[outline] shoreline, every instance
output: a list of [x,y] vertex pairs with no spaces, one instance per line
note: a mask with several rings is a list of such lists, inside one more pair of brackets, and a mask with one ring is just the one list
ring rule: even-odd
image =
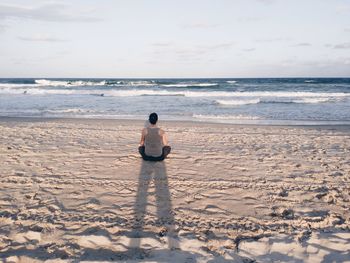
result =
[[[161,127],[163,123],[164,124],[174,124],[182,126],[197,126],[201,127],[205,126],[230,127],[230,126],[235,127],[277,127],[275,128],[282,127],[310,128],[329,129],[327,128],[336,129],[350,129],[350,124],[292,124],[254,123],[229,123],[210,121],[203,121],[181,120],[160,120],[159,122]],[[137,124],[143,126],[146,120],[126,118],[115,119],[111,118],[94,118],[72,117],[32,117],[10,116],[0,116],[0,122],[12,121],[15,122],[55,122],[69,122],[67,123],[76,122],[101,122],[105,123],[124,122],[130,124]]]

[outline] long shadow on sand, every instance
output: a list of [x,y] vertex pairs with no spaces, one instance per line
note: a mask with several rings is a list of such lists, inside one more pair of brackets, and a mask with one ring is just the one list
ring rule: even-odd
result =
[[153,193],[149,191],[151,183],[153,182],[155,190],[154,194],[156,201],[155,200],[157,220],[154,222],[154,225],[163,227],[158,236],[166,236],[168,240],[168,249],[178,249],[179,245],[175,228],[175,223],[174,214],[172,210],[171,196],[170,194],[167,175],[166,167],[164,162],[154,162],[142,161],[141,169],[139,176],[138,187],[134,209],[133,231],[134,235],[130,242],[130,248],[141,248],[141,238],[147,236],[147,232],[145,230],[145,218],[147,214],[147,207],[150,197]]

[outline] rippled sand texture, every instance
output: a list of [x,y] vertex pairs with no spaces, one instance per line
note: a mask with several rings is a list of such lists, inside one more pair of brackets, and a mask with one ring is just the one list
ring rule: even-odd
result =
[[350,190],[350,127],[313,127],[236,126],[213,124],[177,123],[163,123],[174,151],[166,161],[158,163],[143,162],[136,151],[143,123],[134,121],[1,119],[0,124],[0,257],[7,262],[25,262],[50,260],[77,261],[92,261],[97,260],[131,262],[147,261],[167,262],[268,262],[275,260],[294,262],[339,262],[350,261],[350,214],[349,210]]

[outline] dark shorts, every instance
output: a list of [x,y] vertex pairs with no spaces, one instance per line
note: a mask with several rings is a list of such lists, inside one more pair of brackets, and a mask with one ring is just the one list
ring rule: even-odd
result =
[[145,153],[145,146],[140,146],[139,148],[139,152],[144,160],[149,161],[163,161],[171,151],[171,147],[169,146],[164,146],[162,150],[162,155],[158,157],[148,156]]

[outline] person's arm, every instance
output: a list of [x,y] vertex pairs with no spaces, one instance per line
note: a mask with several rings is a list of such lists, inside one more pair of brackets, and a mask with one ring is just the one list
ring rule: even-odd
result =
[[168,144],[168,140],[166,135],[164,131],[162,129],[161,131],[162,138],[163,144],[163,146],[167,146]]
[[142,131],[141,138],[139,146],[144,146],[145,140],[145,135],[146,131],[145,127]]

